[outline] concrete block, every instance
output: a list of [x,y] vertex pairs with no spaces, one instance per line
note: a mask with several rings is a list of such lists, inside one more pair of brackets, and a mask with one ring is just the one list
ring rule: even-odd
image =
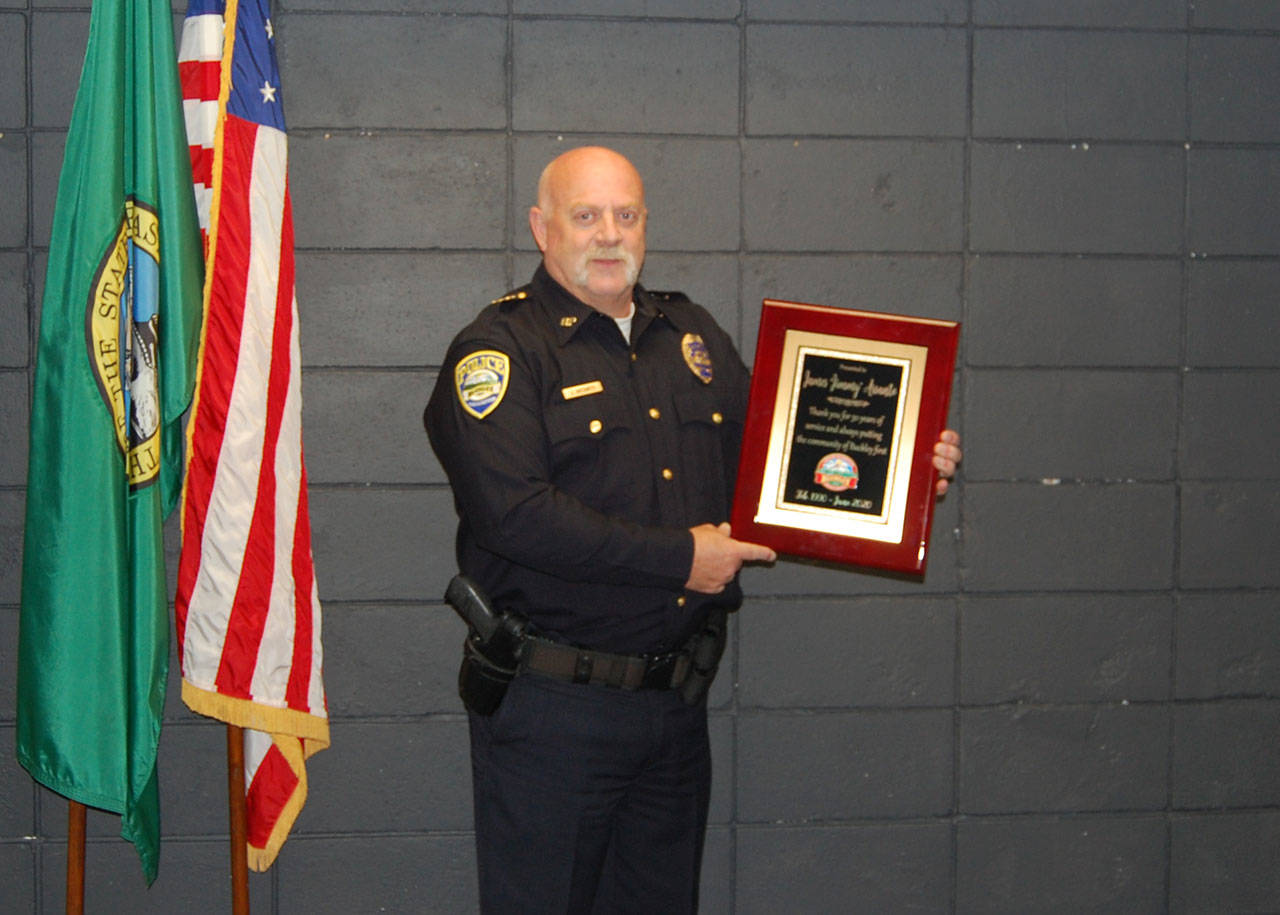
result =
[[1168,588],[1172,585],[1176,489],[1170,484],[1061,485],[1010,483],[967,483],[964,488],[965,512],[963,540],[966,590],[1135,590]]
[[[12,722],[13,712],[11,703],[3,714],[6,724],[0,724],[0,768],[0,836],[7,838],[36,835],[37,831],[36,817],[34,805],[35,783],[14,757],[16,729]],[[9,662],[4,669],[11,672],[15,669]],[[0,849],[9,847],[0,843]]]
[[1256,482],[1184,483],[1181,488],[1179,585],[1186,588],[1280,587],[1280,566],[1274,560],[1280,553],[1280,530],[1274,522],[1280,507],[1280,494],[1273,479]]
[[733,829],[711,825],[707,830],[704,846],[699,890],[698,911],[707,915],[731,915],[734,911],[733,899],[735,883]]
[[960,604],[960,687],[962,704],[1112,702],[1121,700],[1158,701],[1169,699],[1173,615],[1172,600],[1164,595],[1053,595],[966,598]]
[[962,341],[969,366],[1172,366],[1180,364],[1181,272],[1179,261],[1047,256],[1017,257],[973,255],[969,263],[969,296]]
[[503,206],[506,188],[505,142],[501,136],[474,135],[336,134],[328,135],[302,135],[291,138],[291,185],[299,247],[383,248],[496,248],[504,244]]
[[1280,910],[1280,868],[1276,867],[1276,849],[1280,847],[1280,814],[1272,810],[1236,813],[1225,812],[1173,817],[1171,822],[1169,911],[1176,913],[1245,912],[1267,912]]
[[417,833],[442,830],[459,831],[472,829],[471,765],[466,719],[452,717],[444,719],[366,722],[338,720],[331,723],[332,746],[308,760],[309,794],[307,804],[294,827],[297,834],[382,833]]
[[[512,125],[517,131],[682,133],[712,135],[736,135],[738,124],[739,29],[733,24],[638,21],[515,20],[511,49],[513,60]],[[565,54],[565,48],[608,49],[607,53]]]
[[715,714],[710,716],[708,722],[712,761],[712,779],[709,809],[709,822],[715,824],[730,824],[734,817],[734,770],[735,738],[734,719],[731,714]]
[[[31,155],[31,178],[29,187],[32,215],[30,227],[31,244],[48,248],[55,207],[57,188],[65,150],[65,133],[31,133],[30,143]],[[41,257],[36,277],[37,302],[42,295],[47,265]],[[3,175],[6,187],[22,186],[26,182],[17,175]],[[0,227],[15,224],[9,219],[0,219]],[[0,151],[5,149],[9,138],[0,138]],[[4,206],[3,197],[0,197],[0,206]],[[14,140],[20,142],[20,136],[14,136]],[[21,173],[25,176],[25,162]],[[33,320],[33,328],[39,324]]]
[[26,126],[26,113],[27,60],[26,49],[26,17],[16,13],[2,13],[0,17],[0,82],[8,88],[0,101],[0,126],[15,128]]
[[1244,593],[1234,591],[1181,594],[1177,607],[1175,694],[1179,699],[1208,699],[1222,697],[1280,695],[1280,616],[1275,592]]
[[1006,707],[961,710],[959,810],[967,814],[1163,809],[1167,795],[1168,711],[1160,705],[1133,706],[1055,707]]
[[759,600],[739,614],[741,663],[739,677],[741,707],[786,708],[890,706],[897,707],[953,705],[954,701],[955,611],[952,600],[941,598],[892,597],[832,600]]
[[[9,605],[0,605],[0,669],[10,674],[0,679],[0,722],[12,722],[16,715],[18,638],[19,622],[19,607],[16,603]],[[0,828],[0,835],[5,835],[4,831]]]
[[871,569],[783,557],[771,566],[754,566],[742,569],[741,580],[746,594],[753,598],[761,596],[831,596],[842,597],[879,594],[907,595],[940,594],[955,591],[958,586],[959,509],[962,491],[957,489],[936,503],[925,577],[920,577]]
[[28,194],[26,137],[19,131],[0,134],[0,182],[8,191],[0,197],[0,246],[18,248],[26,246],[29,225],[27,214]]
[[[967,47],[966,33],[957,29],[786,25],[748,27],[746,35],[746,94],[745,129],[748,135],[813,134],[828,136],[963,136],[965,131]],[[830,61],[827,66],[813,67],[813,60]]]
[[1097,28],[1152,28],[1175,29],[1185,26],[1187,17],[1186,9],[1180,0],[1155,0],[1134,4],[1117,4],[1109,0],[997,0],[975,0],[973,14],[975,23],[982,25],[1057,26],[1077,26]]
[[750,251],[956,251],[961,243],[963,145],[956,141],[919,142],[888,140],[778,140],[746,140],[744,167],[744,240]]
[[469,835],[357,835],[293,838],[285,845],[276,868],[279,873],[278,912],[282,915],[301,915],[319,912],[365,913],[430,911],[434,913],[472,913],[479,911],[473,838]]
[[802,714],[742,712],[738,717],[737,806],[739,823],[799,823],[817,818],[828,820],[940,816],[955,809],[952,791],[953,715],[948,709]]
[[39,65],[31,67],[31,126],[45,128],[66,128],[69,124],[83,65],[89,31],[89,13],[87,9],[71,11],[41,11],[32,13],[30,20],[31,59]]
[[1275,143],[1280,140],[1280,103],[1268,89],[1280,80],[1280,36],[1208,35],[1191,36],[1189,78],[1190,138],[1194,141]]
[[409,604],[375,605],[332,603],[325,608],[324,625],[325,664],[324,673],[330,713],[334,718],[411,716],[435,713],[463,714],[463,707],[457,693],[457,675],[466,628],[449,606],[441,604]]
[[1190,24],[1197,28],[1252,30],[1280,30],[1280,5],[1273,0],[1214,0],[1209,3],[1199,3],[1191,8]]
[[928,823],[798,827],[744,826],[737,830],[738,891],[736,911],[743,913],[816,912],[869,912],[948,911],[951,899],[950,876],[954,854],[950,830],[946,823]]
[[[31,360],[27,352],[32,349],[28,315],[29,293],[25,255],[21,253],[0,253],[0,327],[4,327],[4,333],[0,335],[0,367],[26,367]],[[8,226],[2,231],[24,232],[26,224],[23,218],[20,225]],[[0,136],[0,150],[4,150],[4,138]],[[0,162],[5,157],[0,151]]]
[[429,490],[312,490],[310,498],[314,554],[316,562],[318,587],[322,600],[438,600],[456,569],[453,548],[456,523],[451,494],[446,488]]
[[[231,883],[229,876],[227,840],[165,840],[161,846],[159,873],[156,880],[149,888],[143,878],[137,854],[132,844],[116,838],[88,842],[86,847],[85,878],[85,911],[124,912],[140,915],[168,915],[175,912],[226,912],[231,910]],[[40,850],[41,898],[42,911],[65,911],[66,875],[66,847],[61,844],[44,844]],[[272,903],[272,875],[250,873],[248,883],[250,910],[256,912],[269,911]]]
[[975,137],[1144,140],[1182,139],[1185,131],[1184,87],[1186,67],[1186,38],[1176,33],[1100,32],[980,29],[975,33],[973,55],[973,130]]
[[303,374],[303,433],[310,483],[443,483],[447,481],[429,446],[421,416],[435,379],[435,372],[353,371],[312,369]]
[[1187,360],[1190,365],[1206,367],[1274,367],[1280,364],[1280,335],[1275,334],[1275,303],[1280,300],[1280,263],[1255,260],[1191,261],[1189,272],[1187,315]]
[[807,21],[892,22],[964,24],[967,14],[966,3],[961,0],[928,0],[905,5],[897,0],[753,0],[749,5],[749,19],[753,21],[777,19]]
[[20,598],[20,586],[25,518],[25,491],[0,491],[0,604],[18,605]]
[[[184,722],[167,722],[162,729],[157,768],[161,792],[162,832],[164,836],[198,837],[205,836],[226,837],[228,833],[228,812],[226,762],[227,746],[227,729],[221,721],[192,715]],[[114,833],[119,833],[116,819]]]
[[1189,154],[1188,245],[1199,256],[1220,254],[1241,255],[1280,255],[1280,149],[1196,149]]
[[277,40],[288,123],[292,127],[445,129],[502,129],[505,125],[505,79],[506,23],[500,18],[343,14],[327,16],[283,16]]
[[0,371],[0,427],[6,431],[0,445],[0,485],[11,486],[25,486],[27,477],[28,433],[28,378],[26,370],[13,371]]
[[[517,137],[514,142],[513,203],[510,217],[512,243],[520,250],[534,252],[536,248],[528,228],[528,210],[536,201],[536,186],[543,168],[560,153],[582,145],[602,145],[615,149],[632,161],[644,180],[647,211],[647,244],[649,251],[738,251],[740,239],[741,153],[736,139],[625,137],[587,134],[572,136],[556,135]],[[516,275],[522,284],[531,272],[522,270]]]
[[856,255],[796,254],[791,255],[749,255],[744,258],[742,283],[744,356],[750,363],[754,356],[762,302],[765,298],[958,321],[961,316],[960,292],[964,267],[958,255]]
[[732,19],[738,15],[742,0],[641,0],[614,0],[603,5],[596,0],[513,0],[512,10],[515,14],[525,16],[595,16],[676,19]]
[[33,842],[0,845],[0,871],[5,874],[7,904],[12,906],[14,912],[36,912],[36,865],[38,845]]
[[297,291],[302,329],[302,355],[307,366],[407,366],[440,365],[451,338],[489,302],[510,289],[501,254],[414,252],[300,252],[297,261]]
[[441,13],[449,15],[483,14],[500,15],[506,13],[508,5],[506,0],[283,0],[283,8],[289,11],[335,11],[346,12],[359,11],[420,14],[425,13]]
[[1182,704],[1174,707],[1173,769],[1171,798],[1174,808],[1189,809],[1246,807],[1275,808],[1280,805],[1280,757],[1276,752],[1276,739],[1280,731],[1280,699],[1251,699]]
[[1063,913],[1090,912],[1165,913],[1166,829],[1163,818],[1143,816],[1093,817],[1068,818],[971,819],[960,821],[957,834],[957,864],[955,911],[997,913],[1058,912]]
[[1197,371],[1186,374],[1183,387],[1179,468],[1183,479],[1263,479],[1275,476],[1274,463],[1268,458],[1275,439],[1275,430],[1280,427],[1280,371]]
[[1083,143],[1043,145],[975,143],[971,160],[971,247],[982,252],[1052,252],[1056,253],[1173,254],[1180,248],[1183,201],[1183,151],[1170,148],[1113,146]]
[[1078,480],[1172,480],[1177,441],[1178,375],[1172,370],[1147,372],[1070,369],[973,369],[967,375],[965,415],[962,425],[966,436],[965,473],[972,480],[1056,478]]

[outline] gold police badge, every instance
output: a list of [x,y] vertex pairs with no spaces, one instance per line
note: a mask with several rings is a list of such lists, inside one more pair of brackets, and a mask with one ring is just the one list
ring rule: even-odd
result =
[[507,389],[510,375],[509,359],[505,354],[492,350],[480,350],[461,358],[455,368],[455,388],[461,406],[476,419],[483,419],[499,405]]
[[699,334],[686,333],[682,339],[681,346],[684,360],[694,375],[700,379],[704,384],[708,384],[712,381],[713,375],[712,363],[707,347]]

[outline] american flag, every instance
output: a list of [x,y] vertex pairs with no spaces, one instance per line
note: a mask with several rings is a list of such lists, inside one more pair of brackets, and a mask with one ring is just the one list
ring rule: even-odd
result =
[[244,727],[249,867],[267,870],[287,837],[307,794],[305,759],[330,743],[321,669],[320,607],[314,574],[300,418],[300,352],[294,281],[293,223],[287,177],[287,147],[279,77],[267,0],[191,0],[183,30],[179,66],[199,214],[206,250],[205,304],[199,380],[188,428],[187,469],[182,510],[183,537],[175,608],[184,701],[192,710]]

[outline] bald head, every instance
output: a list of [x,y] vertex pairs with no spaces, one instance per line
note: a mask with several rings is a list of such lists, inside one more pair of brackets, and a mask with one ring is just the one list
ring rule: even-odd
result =
[[621,154],[603,147],[581,147],[564,152],[548,164],[539,178],[537,204],[529,210],[530,228],[544,258],[544,265],[554,279],[587,305],[619,318],[630,312],[632,290],[643,262],[645,250],[645,211],[643,182],[634,166]]

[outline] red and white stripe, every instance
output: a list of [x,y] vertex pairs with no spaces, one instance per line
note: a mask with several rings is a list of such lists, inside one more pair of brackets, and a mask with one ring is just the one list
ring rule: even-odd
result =
[[184,700],[194,710],[244,727],[250,866],[265,871],[286,837],[306,795],[305,758],[329,744],[323,680],[320,607],[314,573],[301,428],[301,360],[294,289],[294,243],[285,133],[225,113],[221,16],[189,17],[180,60],[196,188],[208,191],[201,205],[201,227],[206,229],[206,305],[199,380],[188,431],[188,462],[183,505],[183,542],[175,607]]

